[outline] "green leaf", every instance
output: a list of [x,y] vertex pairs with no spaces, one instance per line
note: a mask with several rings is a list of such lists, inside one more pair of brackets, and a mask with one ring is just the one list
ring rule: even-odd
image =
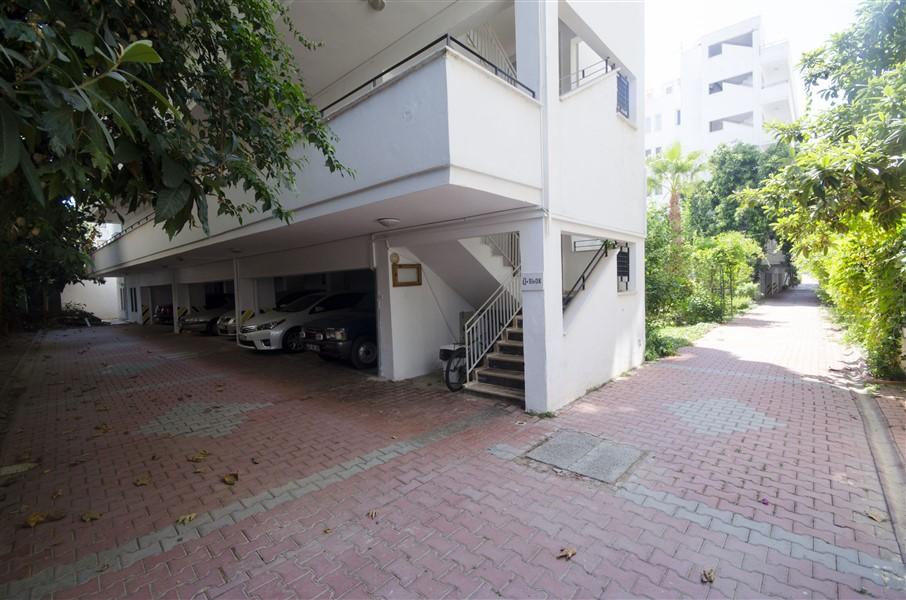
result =
[[176,189],[168,188],[164,188],[158,192],[157,199],[155,206],[155,222],[164,222],[176,215],[183,209],[189,199],[190,189],[188,185],[182,185]]
[[85,52],[86,56],[90,56],[94,54],[94,35],[88,31],[80,30],[74,30],[70,36],[70,43],[74,46],[81,49]]
[[210,235],[208,216],[208,206],[207,199],[203,194],[199,194],[195,201],[196,211],[199,220],[206,235]]
[[148,91],[163,105],[174,115],[178,117],[180,114],[177,108],[170,103],[159,91],[140,78],[128,72],[123,72],[122,74],[142,86]]
[[164,185],[170,188],[178,188],[187,178],[189,173],[183,166],[165,154],[162,159],[162,178]]
[[4,178],[8,175],[17,167],[19,163],[21,143],[19,138],[18,127],[18,120],[10,107],[4,102],[0,101],[0,178]]
[[37,172],[31,158],[26,152],[21,151],[21,167],[26,179],[28,182],[33,195],[38,202],[43,206],[45,201],[43,192]]
[[162,59],[159,55],[153,48],[151,40],[140,40],[129,44],[122,53],[119,58],[119,63],[135,63],[154,64],[161,63]]

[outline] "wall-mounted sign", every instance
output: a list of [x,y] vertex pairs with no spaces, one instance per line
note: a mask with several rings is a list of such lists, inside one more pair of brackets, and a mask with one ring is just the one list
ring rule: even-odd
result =
[[422,271],[421,264],[392,264],[392,281],[394,287],[420,286],[422,283]]
[[543,273],[523,273],[522,276],[521,287],[522,291],[543,291]]

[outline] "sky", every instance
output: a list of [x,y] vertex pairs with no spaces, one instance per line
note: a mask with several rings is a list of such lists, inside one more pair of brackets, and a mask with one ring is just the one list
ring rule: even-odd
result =
[[[802,53],[822,45],[831,34],[845,29],[854,19],[860,0],[646,0],[645,16],[646,76],[646,87],[650,88],[679,76],[681,50],[692,46],[700,36],[759,14],[762,18],[765,43],[789,41],[792,65],[797,65]],[[804,98],[804,92],[799,90],[800,109]]]

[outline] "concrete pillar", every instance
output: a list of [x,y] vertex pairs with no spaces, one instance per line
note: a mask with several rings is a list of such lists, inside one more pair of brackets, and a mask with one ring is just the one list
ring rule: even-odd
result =
[[532,0],[517,1],[515,3],[515,26],[517,79],[528,87],[536,92],[536,99],[541,90],[543,52],[542,39],[542,25],[545,3]]
[[523,285],[523,316],[524,338],[526,411],[544,412],[558,408],[564,402],[557,380],[561,355],[563,329],[560,232],[558,227],[544,216],[524,223],[520,229],[520,239],[523,280],[540,277],[542,281],[540,288],[536,285]]
[[174,312],[173,327],[174,333],[180,333],[181,329],[179,323],[180,319],[187,314],[191,312],[190,285],[188,284],[176,283],[175,278],[172,285],[173,295],[173,308]]
[[380,376],[389,379],[393,379],[394,366],[393,361],[392,328],[392,318],[390,300],[390,293],[391,279],[388,247],[386,240],[375,240],[374,245],[374,253],[376,276],[376,299],[377,329],[379,353],[378,371]]
[[139,299],[139,323],[142,325],[150,325],[152,322],[152,313],[153,309],[151,295],[151,290],[149,286],[141,286],[138,293]]

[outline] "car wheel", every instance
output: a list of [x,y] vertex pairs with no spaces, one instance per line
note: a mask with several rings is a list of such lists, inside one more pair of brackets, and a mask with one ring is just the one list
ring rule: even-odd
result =
[[378,359],[378,350],[375,340],[363,337],[357,339],[354,343],[352,349],[350,359],[353,365],[357,369],[364,369],[374,367]]
[[286,351],[292,353],[302,352],[304,348],[301,336],[301,328],[295,328],[288,331],[284,336],[282,340],[282,348]]

